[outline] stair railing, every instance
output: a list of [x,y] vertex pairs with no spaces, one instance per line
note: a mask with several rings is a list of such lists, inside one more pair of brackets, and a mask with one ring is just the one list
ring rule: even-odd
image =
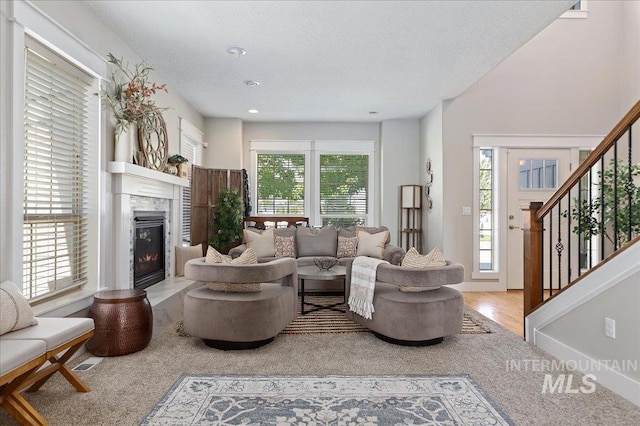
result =
[[640,150],[637,145],[640,123],[635,124],[640,116],[640,100],[631,109],[546,203],[534,202],[523,210],[524,252],[524,312],[525,316],[569,286],[574,284],[595,268],[640,239]]

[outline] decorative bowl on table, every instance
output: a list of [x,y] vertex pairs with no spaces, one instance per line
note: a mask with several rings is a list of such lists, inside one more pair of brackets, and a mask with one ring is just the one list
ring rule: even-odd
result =
[[337,259],[329,257],[318,257],[314,258],[314,264],[320,268],[322,270],[328,270],[330,269],[338,263]]

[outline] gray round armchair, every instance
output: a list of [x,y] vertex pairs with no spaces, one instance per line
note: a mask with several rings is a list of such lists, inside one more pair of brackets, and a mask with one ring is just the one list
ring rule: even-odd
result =
[[[446,266],[419,268],[411,268],[382,263],[377,268],[373,303],[375,311],[370,320],[348,310],[346,314],[348,318],[368,328],[380,339],[394,344],[413,346],[425,346],[440,343],[445,336],[459,333],[462,329],[464,305],[463,295],[456,290],[443,285],[459,283],[464,280],[464,268],[460,264],[448,262]],[[350,287],[351,263],[347,267],[347,292]],[[406,291],[400,291],[401,285]]]
[[265,263],[245,265],[205,263],[205,257],[188,261],[185,265],[185,278],[205,283],[226,283],[232,289],[234,284],[261,283],[261,290],[256,292],[213,291],[206,285],[189,291],[185,296],[184,305],[184,328],[186,333],[201,338],[208,346],[224,350],[257,348],[270,342],[297,316],[297,265],[295,259],[285,258]]

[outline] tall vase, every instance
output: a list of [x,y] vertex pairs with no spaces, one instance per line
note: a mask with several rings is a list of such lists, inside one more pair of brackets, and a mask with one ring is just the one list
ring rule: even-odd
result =
[[116,136],[114,151],[114,161],[133,163],[135,152],[135,147],[137,136],[137,130],[135,124],[130,124],[125,126],[123,132]]

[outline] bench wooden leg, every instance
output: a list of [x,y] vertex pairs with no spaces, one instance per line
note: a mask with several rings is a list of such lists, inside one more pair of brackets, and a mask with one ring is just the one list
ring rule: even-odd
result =
[[[59,371],[74,387],[79,392],[89,392],[90,388],[66,365],[68,361],[86,341],[93,335],[93,330],[56,349],[47,353],[48,360],[51,364],[35,374],[26,382],[26,386],[30,386],[27,392],[36,392],[55,372]],[[57,355],[68,348],[58,359]]]
[[47,425],[46,421],[24,397],[19,393],[25,386],[26,379],[42,365],[45,361],[44,356],[33,367],[13,379],[0,388],[0,404],[20,425]]

